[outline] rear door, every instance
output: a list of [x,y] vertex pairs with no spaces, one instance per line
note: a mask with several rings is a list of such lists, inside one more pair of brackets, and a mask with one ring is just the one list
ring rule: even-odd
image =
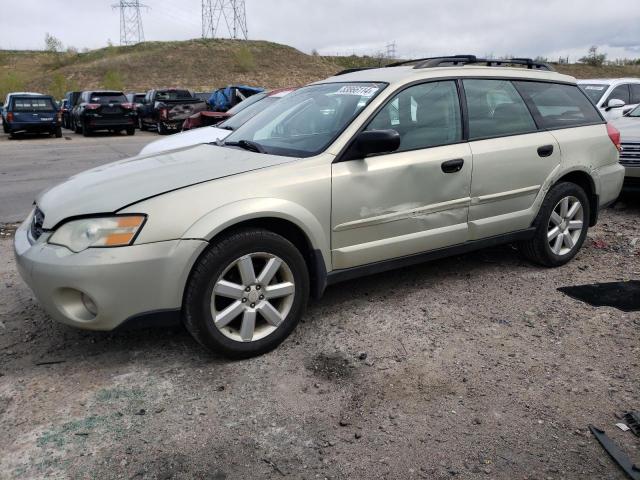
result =
[[412,85],[394,96],[373,117],[365,129],[374,130],[394,129],[400,133],[401,141],[399,149],[394,152],[332,164],[332,257],[334,269],[347,268],[409,255],[465,242],[467,238],[467,221],[472,164],[469,145],[463,142],[460,104],[455,80],[445,80]]
[[532,219],[534,202],[546,180],[560,163],[561,158],[559,144],[551,133],[539,130],[529,109],[511,81],[500,79],[464,79],[463,83],[467,105],[470,148],[473,156],[473,175],[471,185],[469,216],[469,235],[472,240],[504,234],[529,227]]
[[52,99],[45,97],[40,97],[31,96],[27,97],[14,97],[12,100],[12,107],[14,122],[37,124],[45,124],[54,122],[56,115],[56,108],[53,103]]

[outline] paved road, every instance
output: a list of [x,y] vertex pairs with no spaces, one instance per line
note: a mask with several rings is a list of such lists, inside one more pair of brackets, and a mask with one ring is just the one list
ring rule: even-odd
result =
[[7,135],[0,135],[0,223],[8,223],[20,221],[27,215],[36,194],[78,172],[137,154],[143,146],[159,137],[154,133],[137,131],[135,136],[131,137],[124,135],[100,134],[87,138],[65,130],[64,137],[60,139],[36,136],[10,140]]

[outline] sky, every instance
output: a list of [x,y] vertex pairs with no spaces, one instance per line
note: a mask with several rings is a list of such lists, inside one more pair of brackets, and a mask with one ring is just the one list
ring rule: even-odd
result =
[[[386,50],[388,44],[394,43],[398,59],[450,54],[464,54],[529,57],[542,56],[554,60],[561,56],[576,60],[585,54],[590,46],[595,45],[610,58],[640,58],[640,0],[615,0],[615,9],[610,1],[598,0],[275,0],[245,0],[249,39],[271,41],[290,45],[308,53],[315,49],[322,54],[374,54]],[[111,6],[117,0],[0,0],[0,49],[43,49],[46,31],[60,39],[65,47],[92,49],[119,43],[119,13]],[[201,37],[201,0],[142,0],[149,7],[142,10],[145,40],[181,40]]]

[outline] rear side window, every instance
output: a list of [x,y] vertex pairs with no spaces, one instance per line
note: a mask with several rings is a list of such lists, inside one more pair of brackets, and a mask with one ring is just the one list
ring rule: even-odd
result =
[[401,142],[397,152],[431,147],[459,142],[462,138],[462,132],[459,101],[456,85],[454,81],[442,81],[415,85],[404,90],[392,98],[381,111],[377,113],[368,126],[366,130],[378,130],[391,129],[395,130],[400,134]]
[[596,108],[576,86],[541,82],[523,81],[516,81],[515,84],[524,97],[528,99],[539,115],[539,122],[541,127],[550,129],[585,125],[603,122]]
[[156,95],[156,100],[160,101],[169,100],[184,100],[193,98],[190,92],[186,90],[169,90],[165,91],[158,91]]
[[614,89],[608,97],[606,103],[613,99],[622,100],[626,104],[630,104],[630,99],[629,84],[624,84],[616,87]]
[[510,81],[500,80],[464,79],[463,83],[466,97],[469,121],[469,139],[473,139],[520,134],[537,131],[537,127],[524,101]]
[[15,98],[13,101],[13,111],[51,111],[55,109],[51,100],[46,98]]

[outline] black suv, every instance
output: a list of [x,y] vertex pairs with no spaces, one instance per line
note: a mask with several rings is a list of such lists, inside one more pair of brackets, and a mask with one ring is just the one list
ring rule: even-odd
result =
[[136,112],[133,104],[129,103],[123,93],[118,91],[83,91],[72,112],[72,127],[76,133],[83,133],[86,137],[96,130],[108,130],[115,133],[125,130],[128,135],[135,135]]
[[62,117],[62,127],[68,129],[72,129],[72,113],[73,109],[77,102],[82,92],[78,91],[71,91],[66,93],[63,102],[67,102],[61,107]]

